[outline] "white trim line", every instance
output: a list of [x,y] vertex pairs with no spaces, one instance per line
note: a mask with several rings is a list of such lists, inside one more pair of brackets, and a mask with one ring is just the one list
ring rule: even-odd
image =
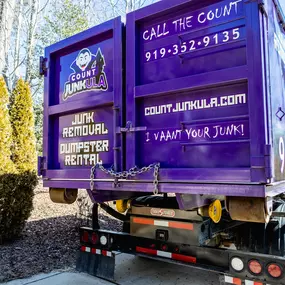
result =
[[166,221],[154,220],[154,225],[156,226],[160,226],[169,227],[169,222]]
[[227,276],[225,276],[225,281],[226,283],[230,283],[233,284],[233,277]]
[[168,252],[161,251],[157,250],[157,256],[165,257],[168,258],[172,258],[172,253]]

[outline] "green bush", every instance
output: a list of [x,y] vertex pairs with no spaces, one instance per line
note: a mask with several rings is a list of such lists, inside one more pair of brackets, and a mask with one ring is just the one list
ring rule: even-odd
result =
[[34,128],[34,124],[33,103],[30,89],[29,84],[22,79],[20,79],[17,83],[12,93],[11,98],[10,115],[12,127],[13,132],[12,133],[13,144],[12,145],[12,159],[14,163],[16,168],[18,172],[30,171],[34,171],[36,168],[37,155],[36,154],[36,141]]
[[0,175],[0,244],[6,241],[10,241],[20,236],[23,229],[26,221],[29,217],[33,208],[33,204],[34,190],[38,182],[37,176],[35,172],[24,172],[20,174],[6,174]]
[[12,240],[19,237],[33,208],[33,203],[34,189],[37,185],[38,179],[35,171],[36,167],[36,153],[35,146],[34,123],[31,92],[29,86],[23,80],[19,80],[10,99],[10,119],[8,107],[9,98],[4,79],[0,77],[0,244],[8,240]]
[[12,130],[10,122],[8,107],[9,99],[8,91],[6,85],[5,81],[3,77],[0,77],[0,175],[6,173],[10,173],[14,171],[14,167],[13,163],[11,159],[11,152],[12,134]]

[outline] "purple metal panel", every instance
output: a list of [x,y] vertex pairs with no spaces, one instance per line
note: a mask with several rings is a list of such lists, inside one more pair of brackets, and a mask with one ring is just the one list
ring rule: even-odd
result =
[[249,71],[248,86],[249,90],[249,94],[253,94],[249,98],[250,127],[251,139],[250,149],[251,155],[251,180],[254,182],[267,182],[267,179],[265,171],[265,147],[266,143],[265,139],[265,125],[264,118],[266,112],[263,99],[265,95],[263,87],[263,71],[264,67],[262,64],[262,58],[261,47],[262,45],[261,36],[260,17],[262,14],[259,8],[259,3],[257,2],[247,3],[248,8],[246,12],[249,24],[247,27],[247,43],[249,51],[254,51],[254,55],[249,53],[247,55],[247,59]]
[[[217,84],[229,84],[233,82],[245,82],[247,78],[248,74],[248,70],[246,66],[239,67],[234,67],[229,69],[209,72],[206,78],[204,74],[201,74],[175,79],[145,85],[137,86],[135,87],[134,92],[136,98],[140,97],[149,96],[172,92],[177,91],[181,91],[194,89],[201,88],[210,87]],[[189,89],[189,81],[193,82]]]
[[[117,112],[123,108],[122,93],[122,24],[120,18],[117,18],[95,27],[48,47],[45,52],[49,67],[45,77],[44,144],[44,149],[43,153],[47,160],[44,173],[44,185],[48,185],[48,179],[64,179],[69,180],[78,176],[82,179],[89,179],[91,166],[101,163],[108,167],[114,165],[116,169],[120,170],[122,165],[121,152],[121,135],[115,132],[116,128],[122,126],[122,116]],[[69,182],[69,188],[78,188],[73,183]]]
[[[112,145],[114,132],[114,128],[112,119],[113,115],[113,111],[112,106],[105,106],[102,108],[96,108],[80,113],[73,114],[61,116],[59,118],[59,129],[62,134],[58,139],[58,143],[60,147],[59,151],[59,155],[55,155],[52,163],[54,169],[68,169],[81,167],[84,168],[88,167],[89,169],[92,165],[103,164],[110,166],[113,164],[113,158]],[[55,148],[53,153],[56,153]]]
[[[174,192],[180,194],[194,194],[232,196],[265,197],[265,186],[252,184],[251,185],[245,184],[207,184],[203,183],[199,184],[179,183],[160,183],[160,193],[172,193]],[[130,181],[119,181],[121,185],[117,188],[114,188],[113,181],[107,181],[101,182],[95,182],[94,189],[96,189],[96,194],[99,190],[104,195],[104,191],[111,191],[116,192],[118,200],[119,198],[119,193],[122,192],[122,196],[126,197],[123,192],[139,192],[143,195],[148,192],[148,193],[152,193],[154,189],[152,183],[142,182],[141,183]],[[69,188],[71,184],[75,188],[83,188],[88,189],[90,181],[68,180],[50,180],[45,182],[45,186],[48,187]]]
[[[217,168],[213,169],[207,168],[202,172],[198,169],[187,169],[183,168],[177,169],[172,169],[161,169],[159,173],[160,180],[167,182],[171,182],[174,177],[179,177],[179,182],[204,182],[208,180],[213,181],[224,183],[238,183],[245,182],[250,183],[250,169],[246,168],[235,169],[231,169]],[[47,176],[51,179],[67,179],[69,174],[73,179],[83,180],[90,178],[86,176],[86,169],[58,169],[56,170],[47,170]],[[134,180],[145,181],[152,181],[153,177],[153,172],[148,172],[133,178]],[[100,171],[96,171],[95,176],[95,180],[109,180],[112,178],[104,173]],[[219,174],[220,171],[223,171],[223,175],[222,180]],[[189,181],[189,172],[192,179]]]
[[[269,103],[269,109],[271,117],[271,139],[272,153],[273,177],[272,182],[279,182],[285,180],[285,126],[284,122],[285,108],[285,34],[284,27],[282,28],[281,14],[278,15],[277,6],[275,7],[274,2],[278,5],[277,1],[269,1],[267,8],[268,20],[267,18],[268,28],[266,31],[268,36],[269,51],[268,49],[269,65],[269,83],[268,81],[270,98],[268,99]],[[283,187],[278,187],[280,193],[284,193],[284,184]]]
[[94,191],[88,190],[88,193],[91,198],[93,202],[101,203],[107,201],[113,201],[123,199],[129,199],[129,197],[135,197],[145,195],[149,195],[149,193],[134,192],[120,191]]
[[[166,182],[171,182],[172,178],[173,177],[177,176],[181,182],[196,182],[201,182],[209,180],[216,181],[224,183],[229,183],[233,182],[238,183],[245,182],[250,183],[250,169],[246,168],[234,169],[227,169],[221,168],[209,169],[211,168],[206,169],[202,172],[197,169],[184,169],[171,169],[170,170],[164,169],[160,169],[160,179]],[[51,179],[67,179],[69,174],[73,179],[85,180],[90,178],[86,176],[86,169],[58,169],[56,170],[46,170],[47,176]],[[150,181],[153,179],[153,175],[150,171],[150,173],[145,173],[136,178],[143,181]],[[111,179],[111,177],[101,171],[97,171],[96,173],[95,182],[97,178],[98,180],[104,179]],[[220,181],[219,171],[223,171],[223,176]],[[189,172],[192,179],[191,181],[189,179]]]
[[[207,182],[229,181],[234,184],[236,181],[266,183],[265,162],[265,129],[264,120],[265,114],[263,82],[263,68],[261,60],[260,11],[257,1],[197,1],[169,1],[156,4],[127,15],[127,121],[131,121],[134,127],[144,127],[146,131],[127,133],[127,169],[137,165],[141,167],[154,162],[160,162],[162,168],[160,172],[160,181],[183,181],[194,182],[198,180]],[[149,174],[136,179],[150,178]],[[239,171],[250,175],[237,175]],[[209,169],[213,169],[214,175],[210,175]],[[189,187],[189,194],[198,194],[193,192]]]
[[[76,108],[78,112],[87,109],[92,105],[93,106],[98,106],[107,104],[113,101],[113,92],[106,92],[102,94],[98,94],[98,95],[94,97],[88,98],[88,100],[81,100],[76,101]],[[49,115],[57,115],[61,114],[61,115],[72,112],[74,109],[74,103],[72,102],[66,102],[68,103],[58,105],[54,105],[49,107],[48,110]]]

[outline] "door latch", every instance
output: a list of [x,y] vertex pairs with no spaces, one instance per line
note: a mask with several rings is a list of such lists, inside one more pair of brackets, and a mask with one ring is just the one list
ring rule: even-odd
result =
[[146,131],[147,129],[147,127],[134,127],[132,126],[132,122],[128,121],[126,124],[126,127],[124,128],[118,128],[118,129],[117,133],[128,132]]

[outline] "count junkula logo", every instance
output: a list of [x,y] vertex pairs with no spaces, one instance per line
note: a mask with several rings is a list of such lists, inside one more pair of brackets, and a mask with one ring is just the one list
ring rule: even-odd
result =
[[108,90],[108,83],[106,75],[104,71],[105,63],[105,59],[99,47],[97,51],[95,56],[88,48],[83,48],[78,54],[76,58],[72,63],[70,67],[73,72],[69,76],[69,78],[64,87],[63,100],[67,100],[68,98],[80,93],[93,90],[98,91],[104,91]]

